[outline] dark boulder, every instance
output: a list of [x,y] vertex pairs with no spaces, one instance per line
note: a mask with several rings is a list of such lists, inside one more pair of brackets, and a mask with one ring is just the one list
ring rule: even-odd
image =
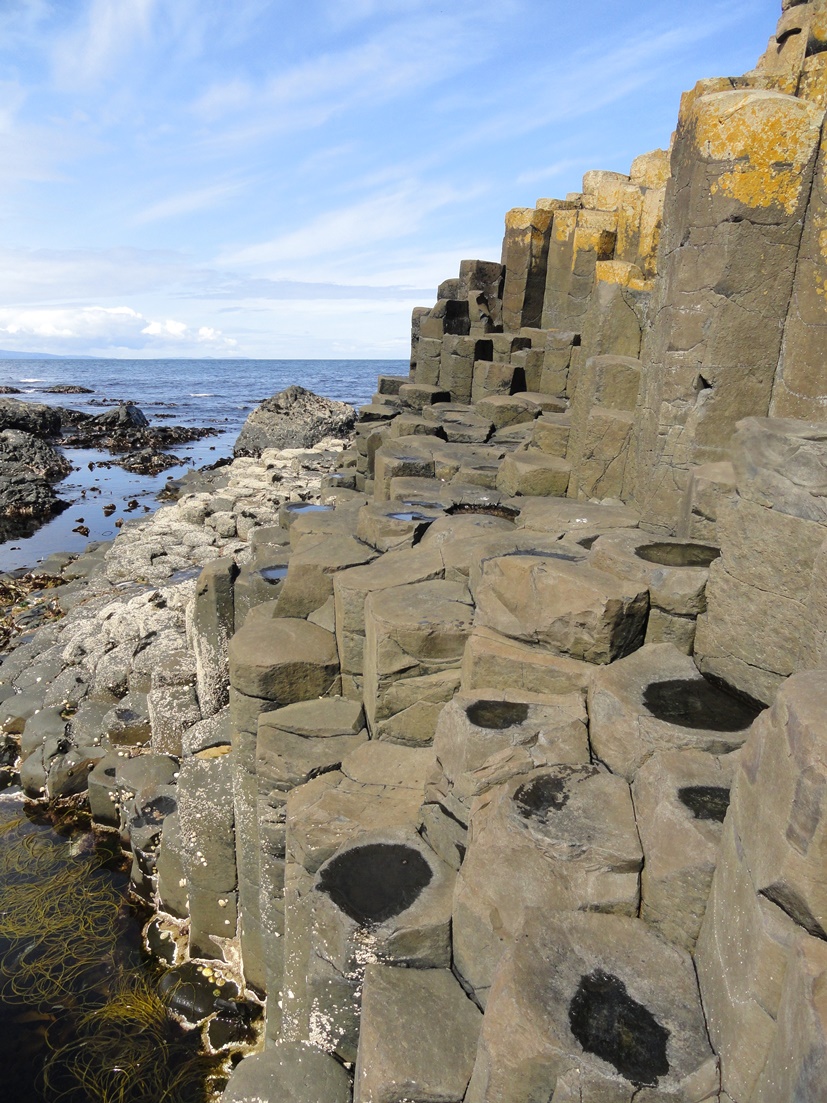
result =
[[146,428],[149,424],[148,419],[137,406],[127,403],[113,408],[93,417],[90,423],[94,428],[101,428],[114,431],[136,428]]
[[355,422],[356,411],[347,404],[318,396],[302,387],[293,385],[263,402],[248,416],[234,447],[234,456],[259,456],[264,449],[309,448],[326,437],[343,437],[349,435]]
[[72,467],[66,459],[46,442],[28,433],[15,429],[8,429],[0,433],[0,538],[7,539],[20,535],[29,528],[25,521],[44,520],[65,508],[66,503],[59,500],[50,484],[68,474]]
[[94,393],[92,389],[84,386],[71,384],[59,384],[44,389],[43,393],[50,394],[89,394]]
[[40,437],[55,437],[60,432],[61,424],[60,411],[44,404],[21,401],[11,398],[2,398],[0,402],[0,430],[15,429]]

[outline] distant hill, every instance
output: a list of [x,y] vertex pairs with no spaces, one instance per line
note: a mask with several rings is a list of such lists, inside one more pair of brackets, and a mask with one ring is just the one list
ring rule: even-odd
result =
[[94,357],[83,355],[64,356],[55,354],[26,352],[7,350],[0,350],[0,360],[41,360],[64,359],[94,359]]

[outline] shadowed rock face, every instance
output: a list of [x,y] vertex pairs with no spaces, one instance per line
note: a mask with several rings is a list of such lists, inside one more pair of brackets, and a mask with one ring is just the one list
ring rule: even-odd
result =
[[528,704],[503,701],[480,700],[469,705],[465,712],[469,721],[476,726],[491,730],[500,730],[523,723],[528,719],[529,709]]
[[688,786],[678,789],[678,798],[692,813],[695,818],[701,820],[713,820],[723,824],[730,801],[730,792],[728,788],[713,786]]
[[674,679],[650,684],[644,692],[643,701],[646,708],[658,719],[685,727],[730,732],[745,730],[762,710],[762,706],[749,703],[724,692],[709,682],[692,679]]
[[647,1008],[633,999],[620,979],[599,969],[582,978],[569,1006],[569,1022],[572,1033],[584,1050],[606,1061],[631,1082],[638,1085],[656,1086],[659,1077],[667,1075],[669,1071],[666,1046],[671,1033],[658,1022]]
[[153,799],[142,806],[138,815],[132,822],[133,828],[149,827],[162,824],[165,817],[175,812],[177,805],[175,797],[163,795]]
[[508,521],[515,521],[519,515],[519,511],[509,507],[496,504],[483,505],[479,505],[468,503],[461,503],[453,506],[446,512],[451,515],[482,514],[493,516]]
[[322,872],[318,891],[325,892],[342,911],[357,923],[368,925],[381,923],[400,914],[412,905],[432,880],[433,874],[427,861],[417,850],[402,844],[375,843],[349,850],[333,859]]
[[704,568],[710,566],[721,554],[719,549],[713,546],[694,543],[676,544],[665,543],[659,543],[647,544],[637,549],[635,553],[637,557],[647,562],[670,567],[685,567]]

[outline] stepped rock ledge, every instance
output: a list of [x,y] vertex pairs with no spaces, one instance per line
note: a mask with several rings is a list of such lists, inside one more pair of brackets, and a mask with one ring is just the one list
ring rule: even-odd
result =
[[177,500],[77,559],[55,556],[43,566],[65,584],[53,591],[65,616],[18,637],[0,665],[0,721],[27,795],[45,801],[87,794],[94,820],[121,832],[133,852],[132,888],[156,909],[147,936],[179,971],[193,958],[241,986],[239,1001],[209,1001],[192,1014],[214,1041],[238,1028],[247,1052],[225,1085],[230,1103],[821,1103],[827,1096],[827,143],[827,2],[785,0],[779,26],[753,72],[703,81],[683,97],[672,147],[639,156],[627,173],[588,171],[581,192],[507,213],[501,261],[468,260],[413,317],[410,374],[383,377],[355,423],[295,387],[313,436],[284,451],[273,399],[248,420],[231,465],[187,479]]

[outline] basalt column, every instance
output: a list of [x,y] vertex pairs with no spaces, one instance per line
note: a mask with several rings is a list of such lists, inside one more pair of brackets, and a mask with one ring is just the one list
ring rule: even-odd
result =
[[736,422],[747,415],[764,416],[768,411],[820,137],[822,110],[782,92],[747,89],[698,94],[703,88],[684,98],[672,160],[673,175],[668,187],[652,326],[643,351],[645,369],[640,408],[636,497],[646,528],[671,532],[692,466],[728,459],[729,441]]

